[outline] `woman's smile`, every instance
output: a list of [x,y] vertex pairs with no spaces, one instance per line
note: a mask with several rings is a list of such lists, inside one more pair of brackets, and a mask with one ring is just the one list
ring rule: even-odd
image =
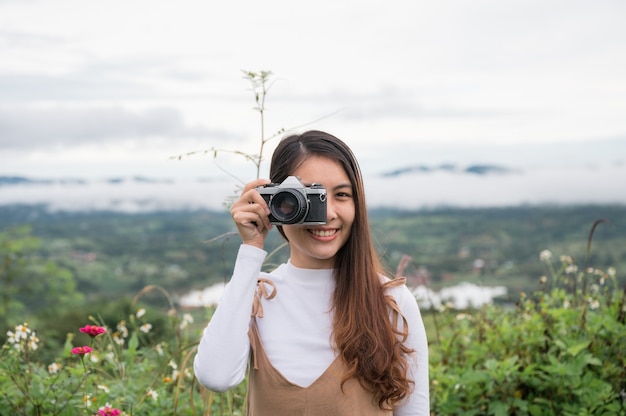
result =
[[337,229],[308,229],[307,231],[313,235],[314,236],[319,238],[323,238],[334,237],[338,231]]

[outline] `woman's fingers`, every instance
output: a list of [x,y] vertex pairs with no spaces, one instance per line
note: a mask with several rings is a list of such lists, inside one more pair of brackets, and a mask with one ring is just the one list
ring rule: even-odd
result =
[[245,244],[251,244],[263,249],[264,241],[268,231],[271,227],[269,219],[269,209],[266,202],[256,189],[258,187],[269,183],[269,180],[258,179],[249,183],[245,186],[241,196],[233,205],[231,209],[231,215]]
[[246,184],[242,192],[242,197],[249,191],[257,188],[261,186],[266,185],[270,183],[270,181],[266,179],[256,179]]
[[268,218],[269,212],[266,204],[256,203],[251,202],[246,204],[242,204],[236,207],[234,205],[231,213],[236,223],[241,225],[250,227],[253,226],[261,231],[264,228],[270,228],[269,217]]

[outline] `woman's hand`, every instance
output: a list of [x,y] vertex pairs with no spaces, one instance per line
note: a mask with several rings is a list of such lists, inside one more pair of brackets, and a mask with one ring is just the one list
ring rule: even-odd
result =
[[249,183],[244,187],[241,197],[232,205],[231,214],[244,244],[252,245],[258,248],[263,249],[266,236],[271,227],[269,216],[270,211],[268,205],[256,189],[258,187],[270,183],[270,181],[265,179],[258,179]]

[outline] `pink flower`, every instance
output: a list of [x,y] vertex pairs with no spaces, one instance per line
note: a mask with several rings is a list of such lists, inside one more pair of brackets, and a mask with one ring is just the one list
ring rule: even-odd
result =
[[106,328],[98,326],[92,325],[86,325],[85,327],[81,328],[80,327],[80,332],[85,333],[92,337],[95,337],[106,332]]
[[84,355],[89,353],[93,350],[91,347],[87,346],[83,346],[79,347],[76,347],[71,350],[71,353],[77,355]]
[[118,409],[110,407],[111,406],[107,404],[106,406],[102,407],[98,410],[98,415],[101,416],[119,416],[122,412]]

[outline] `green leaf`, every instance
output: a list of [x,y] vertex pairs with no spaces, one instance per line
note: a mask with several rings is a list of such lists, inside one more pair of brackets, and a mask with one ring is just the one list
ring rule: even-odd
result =
[[494,401],[490,403],[489,404],[489,414],[497,416],[505,416],[509,414],[509,407],[507,404],[500,401]]
[[133,353],[137,350],[139,343],[138,337],[136,333],[137,332],[133,332],[130,339],[129,338],[128,347],[129,352]]
[[71,351],[73,348],[73,344],[72,342],[74,338],[75,334],[71,333],[68,333],[64,344],[63,353],[63,357],[67,358],[71,356]]
[[588,365],[600,366],[602,365],[602,361],[599,359],[595,357],[590,356],[588,357],[587,357],[586,361]]
[[591,342],[591,340],[589,340],[571,346],[567,349],[567,353],[575,357],[582,351],[586,349],[587,349]]

